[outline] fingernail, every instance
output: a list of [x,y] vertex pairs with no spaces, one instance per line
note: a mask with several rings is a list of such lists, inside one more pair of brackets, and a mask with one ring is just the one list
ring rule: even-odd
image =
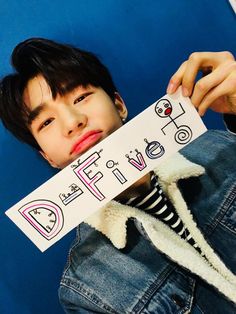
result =
[[203,117],[205,113],[205,111],[200,109],[198,109],[198,112],[201,117]]
[[175,88],[175,84],[171,82],[169,82],[167,89],[167,93],[170,94],[174,92]]
[[189,92],[187,88],[185,86],[184,88],[183,86],[182,91],[184,97],[188,97],[189,96]]

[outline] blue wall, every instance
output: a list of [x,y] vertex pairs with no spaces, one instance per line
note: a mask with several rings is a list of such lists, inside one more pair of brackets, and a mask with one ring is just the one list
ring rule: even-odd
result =
[[[73,44],[95,52],[110,69],[120,92],[128,105],[132,117],[163,95],[170,76],[187,57],[191,52],[205,50],[210,51],[231,50],[235,55],[236,47],[236,20],[235,15],[227,0],[88,0],[69,0],[65,1],[33,0],[0,0],[0,75],[2,76],[10,72],[9,58],[12,50],[17,43],[29,37],[44,37]],[[7,209],[55,173],[33,150],[13,138],[0,124],[0,197],[0,254],[1,258],[0,277],[0,313],[40,314],[44,313],[57,314],[62,313],[57,297],[57,289],[67,254],[68,247],[74,236],[74,230],[43,254],[32,244],[4,214]],[[209,112],[204,119],[209,128],[223,128],[220,115]]]

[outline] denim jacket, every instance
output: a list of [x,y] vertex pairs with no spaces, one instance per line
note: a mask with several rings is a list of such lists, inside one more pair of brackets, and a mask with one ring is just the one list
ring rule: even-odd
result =
[[66,313],[184,313],[236,313],[236,166],[236,136],[223,131],[209,131],[167,160],[162,162],[155,171],[158,177],[160,185],[175,207],[179,215],[206,257],[201,256],[193,247],[159,220],[140,210],[112,201],[91,216],[77,228],[77,237],[70,250],[68,260],[62,278],[59,290],[59,297]]

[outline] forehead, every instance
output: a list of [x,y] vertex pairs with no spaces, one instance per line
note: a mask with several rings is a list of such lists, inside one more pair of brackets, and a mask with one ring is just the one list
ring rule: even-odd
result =
[[52,95],[51,90],[44,77],[40,75],[39,75],[29,80],[23,93],[23,99],[25,103],[29,109],[32,109],[41,104],[52,98]]

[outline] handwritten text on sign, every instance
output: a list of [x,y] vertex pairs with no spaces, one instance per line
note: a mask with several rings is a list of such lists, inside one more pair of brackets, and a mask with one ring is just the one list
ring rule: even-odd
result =
[[193,140],[206,131],[205,127],[195,109],[188,98],[183,98],[179,89],[173,96],[167,95],[160,99],[118,130],[92,148],[64,169],[8,210],[6,213],[16,224],[38,247],[42,252],[48,248],[95,211],[104,205],[158,165],[163,160]]

